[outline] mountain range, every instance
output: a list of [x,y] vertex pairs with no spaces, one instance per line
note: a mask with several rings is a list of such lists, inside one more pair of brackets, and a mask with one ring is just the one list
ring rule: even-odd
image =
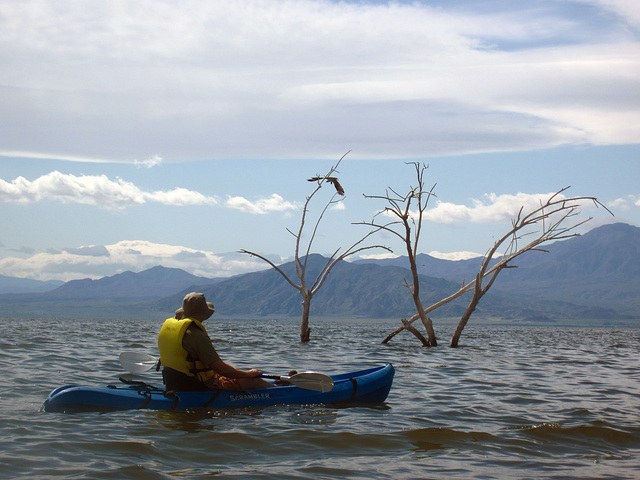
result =
[[[595,308],[607,308],[625,315],[640,316],[640,228],[622,223],[617,223],[598,227],[583,235],[541,247],[548,252],[528,251],[511,263],[519,268],[503,270],[492,288],[492,293],[545,302],[551,301],[568,302]],[[474,279],[481,265],[482,258],[457,261],[446,261],[422,254],[416,258],[419,273],[460,283]],[[394,259],[374,260],[377,265],[409,267],[408,257],[399,257]]]
[[64,284],[64,282],[56,280],[44,281],[40,281],[32,279],[11,277],[0,275],[0,294],[11,293],[19,293],[44,292],[52,290]]
[[[599,322],[604,324],[639,325],[640,312],[640,228],[620,223],[598,227],[581,236],[553,243],[545,247],[548,252],[527,252],[513,263],[519,267],[503,271],[488,294],[484,297],[474,315],[482,318],[505,322],[562,323]],[[182,296],[191,291],[201,291],[215,304],[217,317],[242,318],[300,317],[301,311],[301,295],[273,269],[222,279],[198,277],[181,270],[157,266],[139,273],[127,272],[95,280],[74,280],[61,285],[27,282],[28,291],[0,295],[0,305],[7,316],[19,317],[100,318],[167,318],[181,305]],[[392,259],[339,262],[312,300],[311,317],[356,318],[398,318],[411,316],[415,311],[411,297],[403,281],[410,278],[406,256]],[[461,283],[475,278],[482,259],[448,261],[421,254],[418,258],[422,304],[428,306],[457,291]],[[430,314],[435,318],[459,318],[470,297],[463,297]],[[328,259],[318,255],[310,255],[307,280],[311,283]],[[0,277],[0,287],[5,291],[11,288],[11,277]],[[295,279],[293,262],[280,267]],[[42,293],[36,289],[48,287],[53,289]]]

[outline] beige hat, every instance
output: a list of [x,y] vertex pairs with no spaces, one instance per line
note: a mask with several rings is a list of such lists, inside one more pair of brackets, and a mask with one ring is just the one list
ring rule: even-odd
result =
[[186,295],[183,300],[183,308],[176,311],[176,318],[193,318],[200,321],[203,321],[211,317],[215,310],[214,306],[211,302],[207,302],[204,295],[201,293],[193,292]]

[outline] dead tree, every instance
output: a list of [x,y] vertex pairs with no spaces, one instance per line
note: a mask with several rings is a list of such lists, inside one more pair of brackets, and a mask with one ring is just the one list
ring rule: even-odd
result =
[[[427,332],[428,340],[414,328],[408,324],[406,319],[402,319],[403,326],[415,335],[426,346],[437,346],[437,340],[431,319],[426,316],[420,297],[420,289],[418,271],[416,263],[417,250],[422,229],[423,214],[433,193],[435,185],[428,192],[424,186],[424,174],[429,166],[415,162],[411,162],[415,169],[417,180],[417,187],[411,187],[408,193],[401,195],[389,187],[383,196],[373,196],[365,195],[366,198],[382,199],[390,205],[376,214],[371,222],[361,222],[361,224],[372,226],[379,230],[386,231],[400,238],[404,244],[407,252],[413,281],[409,283],[405,278],[404,283],[411,294],[417,311],[416,318],[420,318]],[[394,218],[391,222],[385,224],[377,223],[375,219],[380,216],[384,216]],[[411,211],[414,207],[417,211]]]
[[[581,235],[575,230],[592,219],[592,217],[574,223],[570,220],[580,214],[580,208],[584,202],[591,202],[597,207],[603,207],[607,212],[612,213],[594,197],[581,196],[565,198],[563,194],[569,187],[565,187],[551,196],[537,208],[526,214],[520,209],[516,218],[512,220],[512,227],[506,234],[497,241],[484,257],[481,267],[475,279],[467,285],[463,284],[457,292],[425,309],[425,313],[431,312],[469,292],[473,291],[473,296],[452,337],[450,347],[457,347],[463,330],[482,297],[486,294],[501,271],[507,268],[518,268],[510,263],[525,252],[532,251],[548,252],[540,246],[547,243]],[[389,342],[393,337],[419,318],[418,314],[414,315],[384,339],[383,343]],[[501,260],[489,269],[491,261],[502,247],[506,248]],[[527,238],[533,239],[521,246]],[[482,282],[487,279],[487,283],[483,286]]]
[[[288,229],[287,230],[295,239],[294,265],[298,282],[293,280],[277,265],[262,255],[246,250],[240,250],[241,253],[245,253],[258,258],[266,262],[283,276],[288,283],[298,290],[302,297],[302,306],[303,306],[300,336],[301,342],[308,342],[310,338],[309,320],[311,303],[313,297],[321,287],[334,266],[340,261],[354,254],[368,249],[381,248],[390,251],[388,247],[381,245],[362,246],[363,242],[378,230],[372,230],[342,253],[340,253],[341,248],[336,249],[326,262],[311,285],[307,281],[307,270],[311,249],[321,222],[329,207],[341,201],[336,199],[337,195],[344,196],[344,190],[336,178],[332,175],[337,172],[337,168],[346,155],[346,153],[329,171],[326,175],[314,177],[308,180],[317,182],[317,186],[306,199],[303,209],[299,228],[296,233]],[[332,184],[336,191],[325,205],[317,219],[306,247],[302,244],[303,234],[306,225],[310,202],[326,182]]]

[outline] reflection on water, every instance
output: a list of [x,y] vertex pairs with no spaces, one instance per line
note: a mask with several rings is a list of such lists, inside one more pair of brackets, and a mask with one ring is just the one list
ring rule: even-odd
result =
[[[43,400],[54,387],[70,383],[99,384],[117,383],[122,372],[117,355],[125,349],[156,355],[155,338],[161,322],[93,321],[32,321],[0,319],[0,366],[4,374],[0,380],[0,470],[5,478],[190,478],[213,475],[219,478],[577,478],[635,478],[640,470],[640,330],[614,329],[468,327],[461,340],[461,348],[422,348],[412,337],[399,335],[390,346],[379,342],[395,325],[379,322],[315,322],[311,344],[299,344],[296,322],[218,322],[208,326],[222,358],[242,368],[256,367],[272,373],[285,373],[292,369],[337,373],[389,362],[396,367],[396,379],[387,403],[378,407],[289,406],[217,411],[170,412],[140,411],[101,413],[56,414],[40,412]],[[152,370],[140,378],[160,386],[160,375]]]

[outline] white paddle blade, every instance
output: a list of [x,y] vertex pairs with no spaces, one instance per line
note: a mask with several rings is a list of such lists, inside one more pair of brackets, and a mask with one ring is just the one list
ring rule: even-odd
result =
[[122,352],[119,356],[120,363],[123,369],[133,374],[140,374],[149,370],[155,366],[157,362],[156,358],[147,354],[136,352]]
[[321,392],[328,392],[332,390],[334,386],[334,380],[328,375],[316,372],[303,372],[287,377],[281,377],[282,380],[286,380],[290,382],[294,385],[301,388]]

